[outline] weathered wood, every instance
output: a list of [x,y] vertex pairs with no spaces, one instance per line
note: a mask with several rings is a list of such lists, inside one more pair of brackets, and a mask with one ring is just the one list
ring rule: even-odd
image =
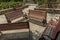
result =
[[43,37],[47,40],[54,40],[55,39],[57,34],[60,30],[60,19],[59,19],[55,21],[51,20],[47,25],[47,27],[43,34]]
[[12,8],[16,10],[27,8],[25,7],[28,7],[28,5],[27,5],[17,5]]
[[29,23],[27,22],[19,22],[21,23],[16,23],[10,24],[12,23],[8,24],[0,24],[0,40],[10,40],[16,39],[20,38],[18,39],[25,38],[29,38]]
[[29,23],[27,22],[21,22],[19,23],[14,23],[10,24],[12,23],[8,24],[0,24],[0,31],[4,31],[11,30],[22,29],[29,29]]
[[[18,10],[14,11],[13,11],[5,14],[6,17],[8,21],[12,22],[14,20],[19,18],[24,16],[23,12]],[[20,20],[21,19],[19,19],[19,20]],[[18,21],[18,20],[17,19],[17,21]]]
[[46,11],[38,10],[30,10],[28,16],[26,16],[30,19],[36,20],[42,22],[44,20],[46,20],[46,13],[47,15]]

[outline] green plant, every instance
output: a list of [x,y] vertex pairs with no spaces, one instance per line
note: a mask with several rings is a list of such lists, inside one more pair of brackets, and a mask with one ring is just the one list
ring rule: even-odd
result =
[[11,8],[16,5],[19,4],[19,5],[23,2],[18,1],[18,2],[9,1],[11,2],[0,2],[0,10],[5,9]]

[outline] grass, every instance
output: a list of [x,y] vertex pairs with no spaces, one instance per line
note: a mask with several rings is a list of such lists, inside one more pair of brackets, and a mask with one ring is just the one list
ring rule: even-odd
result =
[[16,5],[19,4],[19,5],[23,2],[0,2],[0,10],[7,9],[7,8],[11,8]]

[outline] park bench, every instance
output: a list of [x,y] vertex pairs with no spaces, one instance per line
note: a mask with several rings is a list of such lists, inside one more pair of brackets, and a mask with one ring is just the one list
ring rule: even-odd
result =
[[27,18],[32,19],[37,21],[44,22],[42,21],[46,22],[46,13],[47,15],[46,11],[38,10],[29,10],[29,12],[27,16]]
[[9,12],[5,14],[6,17],[8,22],[11,23],[13,23],[19,21],[24,18],[24,15],[22,11],[17,10],[15,11]]
[[[58,19],[55,20],[57,21],[52,20],[48,23],[45,31],[43,32],[42,39],[49,40],[56,40],[56,36],[57,34],[60,30],[60,18]],[[40,40],[41,40],[41,39],[40,38]]]
[[7,38],[7,40],[20,38],[28,38],[29,36],[29,23],[27,22],[21,22],[19,23],[14,23],[4,24],[0,24],[0,40],[3,40],[1,39],[6,40]]
[[3,31],[12,30],[23,29],[29,29],[29,23],[27,22],[21,22],[19,23],[10,23],[4,24],[0,24],[0,32]]

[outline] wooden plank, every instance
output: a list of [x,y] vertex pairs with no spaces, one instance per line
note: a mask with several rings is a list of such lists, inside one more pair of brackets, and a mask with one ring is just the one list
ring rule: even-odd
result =
[[[18,20],[16,20],[15,22],[19,20],[22,20],[20,18],[23,17],[24,15],[22,11],[18,10],[7,13],[5,15],[8,21],[8,23],[10,21],[11,22],[14,21],[15,19],[18,19]],[[19,18],[19,19],[18,18]],[[23,18],[22,19],[23,19]]]
[[44,20],[46,20],[46,13],[47,15],[46,11],[38,10],[30,10],[28,16],[26,16],[30,19],[37,20],[37,21],[41,21],[42,22]]
[[21,22],[19,23],[14,23],[10,24],[12,23],[8,24],[0,24],[0,39],[3,40],[7,40],[5,39],[9,40],[12,39],[10,40],[21,38],[29,38],[29,23],[27,22]]
[[0,24],[0,31],[4,31],[11,30],[23,29],[29,29],[29,23],[27,22],[21,22],[19,23],[14,23],[10,24],[12,23],[8,24]]
[[43,34],[43,37],[47,40],[48,39],[49,40],[53,40],[51,39],[55,40],[56,36],[60,29],[60,19],[59,19],[55,21],[53,20],[51,20],[47,25],[47,27]]

